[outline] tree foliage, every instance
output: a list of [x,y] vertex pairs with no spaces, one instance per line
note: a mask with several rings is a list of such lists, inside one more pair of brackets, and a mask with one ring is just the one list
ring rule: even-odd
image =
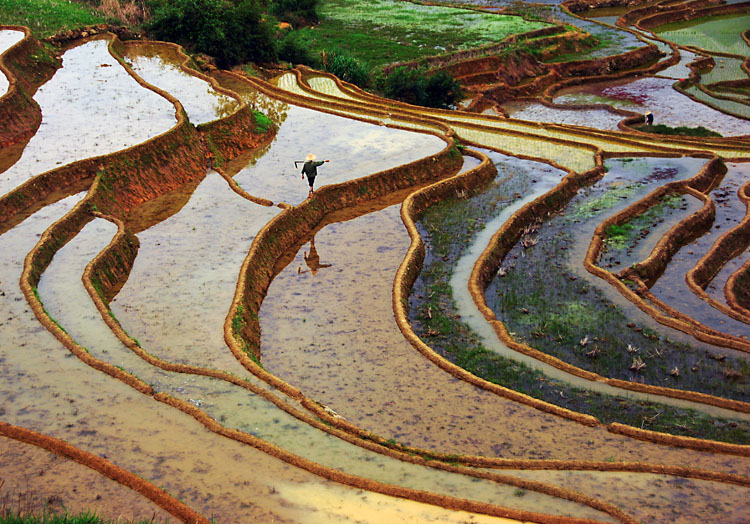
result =
[[272,61],[277,59],[273,29],[263,18],[263,13],[260,6],[256,0],[153,0],[152,5],[153,18],[147,28],[155,38],[179,43],[187,48],[215,57],[219,67],[226,68],[242,62],[252,61],[261,62]]
[[383,95],[390,98],[411,104],[439,108],[454,108],[463,96],[461,88],[452,76],[444,71],[440,71],[430,74],[423,68],[410,69],[405,67],[400,67],[395,69],[389,74],[378,79],[378,86]]

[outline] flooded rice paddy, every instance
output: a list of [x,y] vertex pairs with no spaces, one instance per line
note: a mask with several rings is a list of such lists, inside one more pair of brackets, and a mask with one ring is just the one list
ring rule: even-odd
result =
[[[42,121],[39,129],[26,146],[17,162],[7,170],[0,174],[0,195],[4,195],[36,175],[74,161],[110,153],[136,145],[168,130],[176,124],[175,108],[167,99],[137,83],[109,52],[109,40],[99,39],[81,44],[65,52],[62,58],[63,65],[48,82],[41,86],[34,96],[42,111]],[[76,140],[69,140],[74,132]]]
[[[583,259],[598,224],[663,186],[693,177],[709,160],[702,146],[613,132],[623,117],[608,111],[543,106],[532,101],[505,104],[512,118],[401,107],[337,85],[328,77],[283,75],[274,87],[218,71],[213,81],[180,67],[186,58],[169,45],[128,43],[125,58],[137,77],[179,99],[193,125],[231,115],[242,101],[267,114],[278,128],[272,142],[231,161],[222,176],[215,171],[124,213],[122,228],[138,237],[138,254],[105,313],[100,313],[81,280],[85,269],[118,235],[117,221],[95,216],[54,254],[34,290],[48,317],[88,355],[140,379],[160,395],[144,394],[80,361],[40,323],[19,286],[26,258],[46,230],[82,201],[84,193],[54,196],[59,200],[0,229],[0,395],[0,419],[64,440],[134,473],[216,522],[516,522],[483,513],[529,512],[531,521],[573,518],[601,522],[745,522],[750,481],[749,434],[747,404],[747,353],[701,342],[657,322],[602,279],[587,272]],[[316,205],[296,164],[312,152],[322,161],[315,187],[347,183],[444,151],[446,125],[490,160],[498,174],[479,187],[460,186],[414,219],[424,245],[424,263],[408,298],[409,328],[399,327],[394,312],[394,279],[412,244],[400,204],[416,187],[328,215],[279,259],[259,311],[261,367],[367,436],[368,441],[320,422],[302,403],[239,362],[226,345],[224,329],[243,263],[263,231],[281,215]],[[141,84],[110,52],[108,39],[94,39],[66,50],[62,67],[33,96],[42,108],[42,125],[11,169],[0,174],[2,195],[48,169],[140,144],[176,125],[174,104]],[[0,438],[0,478],[13,477],[0,494],[21,493],[50,507],[102,509],[108,516],[177,521],[146,498],[129,493],[97,472],[4,437]],[[748,209],[737,193],[748,177],[747,163],[735,162],[707,194],[717,209],[711,228],[675,254],[650,290],[657,298],[713,329],[744,338],[748,324],[726,314],[725,281],[748,261],[747,245],[736,250],[706,285],[707,301],[685,286],[684,276],[726,232],[740,228]],[[683,50],[680,63],[655,76],[559,91],[555,103],[606,103],[637,113],[653,110],[659,123],[709,127],[729,136],[747,135],[747,122],[693,101],[671,88],[695,56]],[[703,201],[686,194],[670,194],[609,234],[597,265],[614,275],[644,260],[674,225],[699,211]],[[553,193],[567,177],[602,168],[552,212],[540,216],[509,249],[482,298],[469,293],[471,274],[496,232],[537,199]],[[506,346],[474,301],[483,299],[514,340],[602,377],[731,399],[737,404],[718,406],[652,390],[639,393],[551,365]],[[729,443],[722,447],[626,436],[609,423]],[[411,329],[438,355],[475,373],[470,381],[419,353],[401,331]],[[706,87],[737,74],[738,60],[727,58],[702,77]],[[251,196],[296,206],[261,206],[232,190],[227,175]],[[31,491],[35,470],[55,472],[56,483]],[[741,141],[708,147],[742,158],[750,153]],[[614,48],[638,41],[629,33],[607,27]],[[465,155],[458,181],[480,166],[479,159]],[[18,40],[18,31],[0,31],[0,53]],[[167,396],[195,409],[192,416],[161,401]],[[466,455],[486,458],[479,468],[458,466]],[[305,97],[307,107],[291,104],[284,90]],[[682,157],[653,156],[668,148],[685,149]],[[347,483],[368,488],[354,488],[327,479],[346,474]],[[409,453],[387,453],[369,439]],[[444,499],[425,505],[416,492]],[[598,159],[597,147],[620,158]],[[28,457],[25,469],[8,457]]]
[[603,103],[638,113],[650,111],[654,114],[654,124],[666,124],[671,127],[703,127],[727,136],[742,136],[748,134],[748,120],[728,115],[695,101],[673,89],[674,80],[662,78],[648,77],[635,80],[625,80],[614,83],[594,84],[562,89],[555,94],[554,102],[561,105]]

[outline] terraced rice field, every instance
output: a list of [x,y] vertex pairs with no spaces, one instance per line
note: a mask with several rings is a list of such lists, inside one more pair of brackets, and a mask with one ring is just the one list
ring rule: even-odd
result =
[[[328,522],[743,523],[750,513],[750,314],[746,274],[750,254],[748,120],[673,89],[701,52],[744,52],[729,41],[719,50],[677,40],[692,49],[637,78],[590,77],[579,87],[552,86],[545,101],[530,97],[481,114],[414,107],[371,95],[325,74],[300,67],[266,81],[230,71],[197,72],[179,47],[164,43],[119,41],[107,33],[71,43],[62,51],[62,66],[34,92],[42,123],[11,145],[0,179],[0,504],[30,511],[96,511],[108,517],[173,522]],[[705,125],[725,138],[698,139],[635,132],[624,123],[649,110],[668,125]],[[322,161],[312,196],[299,164],[311,152]],[[24,42],[20,30],[0,28],[0,54]],[[625,32],[608,46],[640,42],[634,33]],[[8,75],[0,107],[10,101],[15,80]],[[701,77],[707,86],[727,80],[714,70]],[[735,81],[741,59],[726,58]],[[466,19],[487,24],[487,12]],[[706,34],[717,29],[707,21],[698,27]]]

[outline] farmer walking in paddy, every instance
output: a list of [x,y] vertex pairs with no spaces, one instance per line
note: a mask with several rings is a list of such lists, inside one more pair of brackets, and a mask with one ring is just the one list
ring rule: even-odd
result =
[[307,175],[309,186],[309,192],[308,197],[312,196],[314,192],[314,182],[317,175],[317,167],[322,165],[325,162],[329,162],[328,158],[324,161],[316,161],[316,156],[313,154],[308,154],[302,169],[302,178]]

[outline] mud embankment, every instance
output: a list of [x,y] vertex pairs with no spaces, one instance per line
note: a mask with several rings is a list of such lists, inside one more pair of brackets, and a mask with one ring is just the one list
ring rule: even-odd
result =
[[[59,58],[32,36],[28,28],[16,26],[0,26],[0,28],[25,32],[25,37],[0,56],[0,70],[7,76],[9,84],[8,90],[0,99],[0,148],[5,148],[19,144],[23,144],[31,138],[39,127],[42,119],[41,111],[37,103],[32,98],[37,89],[50,78],[61,64]],[[0,166],[0,171],[6,167],[2,162]]]

